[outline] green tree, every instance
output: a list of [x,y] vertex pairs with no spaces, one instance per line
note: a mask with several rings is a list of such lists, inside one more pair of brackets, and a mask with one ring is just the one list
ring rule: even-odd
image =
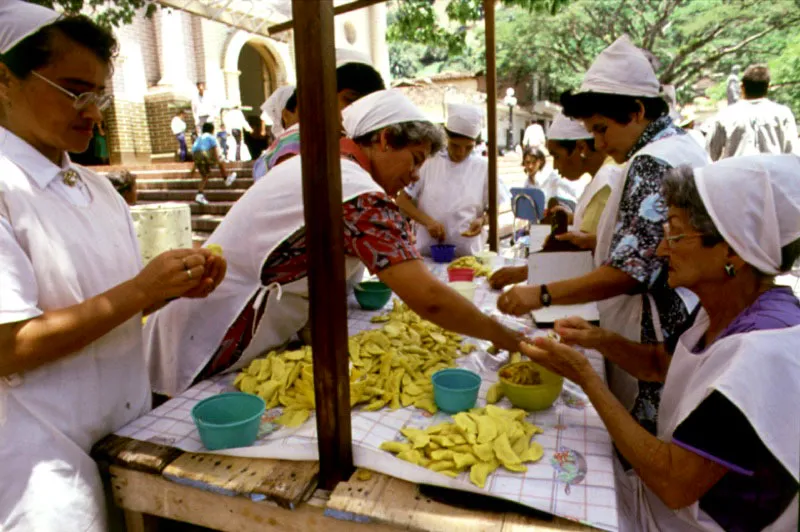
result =
[[26,0],[50,8],[61,8],[65,13],[77,14],[89,11],[88,15],[100,25],[111,28],[131,23],[139,9],[146,8],[145,14],[149,17],[157,10],[157,4],[152,0],[115,0],[111,2],[104,0]]

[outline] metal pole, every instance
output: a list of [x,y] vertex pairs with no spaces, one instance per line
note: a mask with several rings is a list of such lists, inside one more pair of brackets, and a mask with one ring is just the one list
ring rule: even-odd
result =
[[489,218],[489,242],[490,250],[495,251],[499,250],[498,227],[497,186],[497,112],[496,49],[495,26],[495,0],[483,0],[485,19],[486,77],[488,142],[488,184]]
[[310,324],[313,350],[316,415],[320,464],[320,487],[331,490],[341,481],[349,479],[353,469],[349,391],[349,364],[340,160],[339,149],[340,125],[335,70],[333,8],[333,0],[319,0],[312,2],[292,0],[294,23],[304,31],[294,32],[296,53],[304,209],[309,263]]

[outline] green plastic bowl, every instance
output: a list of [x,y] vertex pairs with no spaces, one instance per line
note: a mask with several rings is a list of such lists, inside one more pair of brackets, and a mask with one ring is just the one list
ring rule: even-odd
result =
[[[562,392],[564,378],[531,361],[524,361],[513,364],[508,364],[499,370],[498,375],[504,394],[514,406],[529,411],[537,411],[549,409]],[[526,385],[514,384],[499,375],[504,369],[523,364],[533,365],[539,373],[542,383],[537,385]]]
[[390,288],[382,282],[376,281],[366,281],[360,283],[354,287],[355,297],[362,309],[367,310],[377,310],[381,309],[388,303],[391,298],[392,292]]
[[438,408],[446,413],[453,414],[471,409],[476,403],[481,382],[481,377],[474,372],[459,368],[447,368],[438,371],[432,375],[435,402]]
[[255,395],[241,392],[230,392],[217,395],[204,399],[194,406],[191,413],[205,447],[209,450],[214,450],[249,446],[256,440],[262,417],[265,410],[265,403],[263,399]]

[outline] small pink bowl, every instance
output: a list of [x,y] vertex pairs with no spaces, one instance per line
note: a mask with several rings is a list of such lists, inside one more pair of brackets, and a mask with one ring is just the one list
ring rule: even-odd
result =
[[452,282],[462,281],[466,281],[470,282],[474,280],[474,270],[469,268],[454,268],[448,270],[449,281]]

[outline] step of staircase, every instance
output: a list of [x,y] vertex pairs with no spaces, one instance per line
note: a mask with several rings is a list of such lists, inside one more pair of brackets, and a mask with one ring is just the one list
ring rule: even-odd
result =
[[[197,190],[202,180],[198,178],[189,179],[188,175],[185,177],[179,177],[166,179],[162,178],[156,178],[141,180],[137,179],[137,190],[140,192],[144,190]],[[207,181],[205,189],[209,190],[246,189],[253,185],[253,179],[240,177],[235,180],[229,188],[225,184],[225,180],[220,177],[212,177]]]

